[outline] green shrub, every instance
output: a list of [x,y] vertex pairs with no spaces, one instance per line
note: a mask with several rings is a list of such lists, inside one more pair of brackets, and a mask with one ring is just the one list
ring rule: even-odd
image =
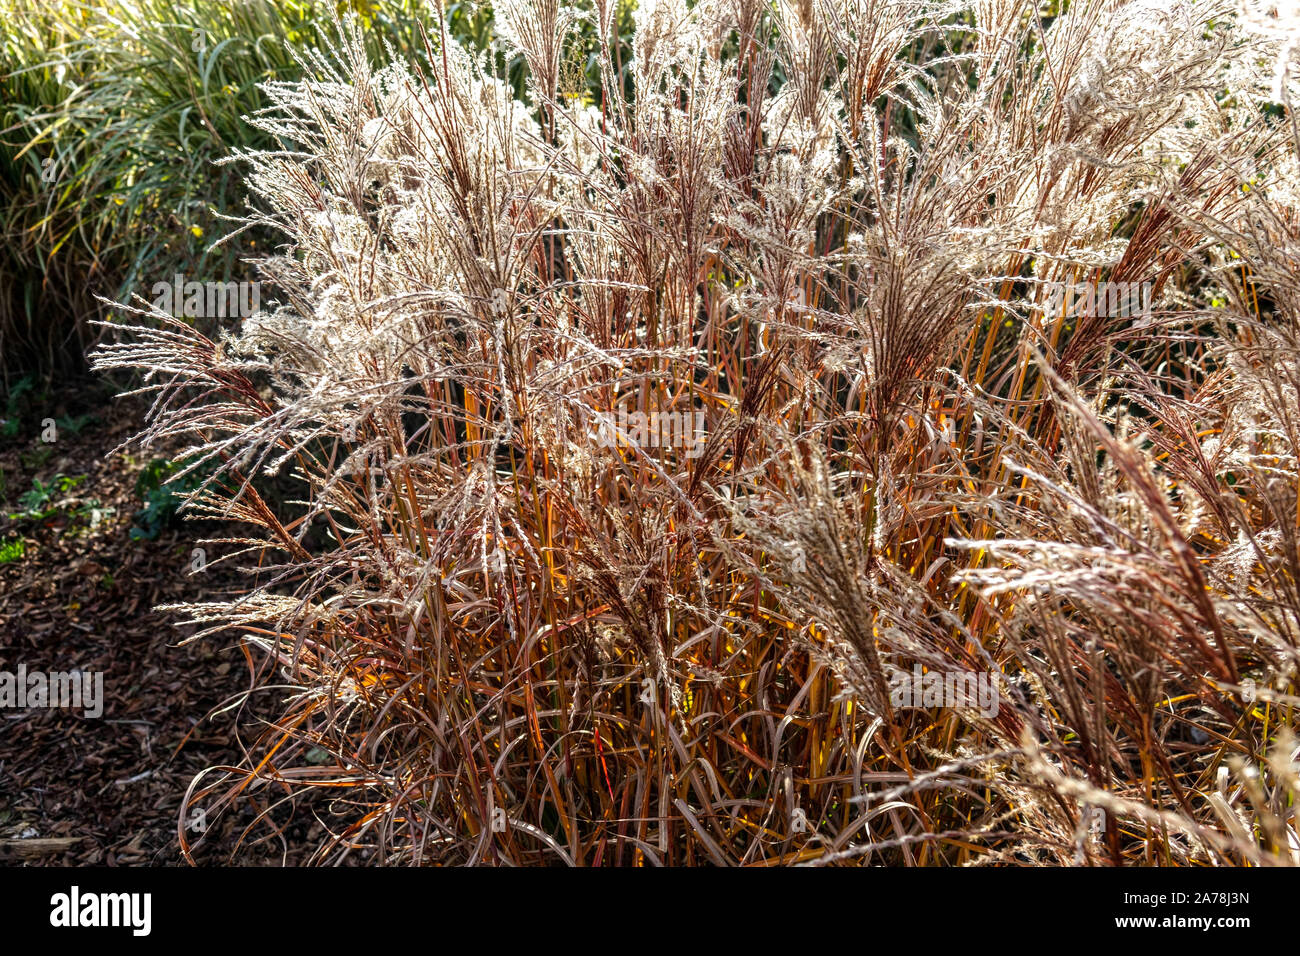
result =
[[[218,163],[237,150],[288,147],[242,120],[267,105],[259,84],[301,78],[304,66],[297,53],[320,43],[334,14],[331,4],[304,0],[252,0],[190,4],[161,0],[124,4],[103,0],[0,0],[0,223],[0,377],[33,371],[44,379],[81,370],[85,351],[103,335],[92,323],[111,314],[96,294],[125,302],[178,272],[198,281],[253,280],[241,259],[265,249],[270,234],[255,227],[214,247],[230,229],[227,217],[245,213],[246,191],[234,167]],[[363,3],[367,50],[376,57],[390,47],[400,56],[417,61],[425,56],[419,28],[431,18],[429,0],[377,0]],[[482,16],[464,8],[456,19],[467,29],[481,29]]]
[[136,512],[130,534],[132,540],[155,540],[163,530],[175,526],[182,504],[203,484],[204,474],[201,470],[176,477],[185,467],[187,462],[153,459],[145,467],[137,478],[134,490],[144,503],[144,507]]

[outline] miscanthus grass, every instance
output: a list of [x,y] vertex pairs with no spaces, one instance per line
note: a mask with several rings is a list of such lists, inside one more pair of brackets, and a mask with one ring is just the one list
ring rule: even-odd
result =
[[[1269,5],[1208,2],[937,3],[914,0],[642,0],[627,48],[613,1],[508,0],[495,8],[499,45],[474,54],[429,22],[428,69],[372,62],[351,25],[292,82],[265,85],[270,106],[248,119],[283,148],[237,154],[251,198],[244,225],[278,230],[284,244],[257,264],[271,304],[219,342],[136,303],[142,319],[98,355],[99,368],[142,371],[157,400],[144,438],[188,437],[192,462],[216,469],[192,508],[249,524],[249,537],[206,546],[260,571],[244,595],[175,609],[201,634],[240,634],[257,689],[283,698],[283,713],[244,757],[195,781],[186,804],[251,813],[250,840],[312,807],[323,830],[319,862],[578,864],[1291,864],[1299,861],[1295,716],[1300,610],[1300,246],[1296,30]],[[281,473],[302,490],[292,509],[261,495],[259,478]],[[690,440],[648,440],[651,414],[691,423]],[[1119,314],[1079,288],[1143,289]],[[522,56],[529,73],[523,100],[501,77]],[[599,69],[599,96],[572,79],[573,62]],[[996,706],[951,692],[958,687],[997,688]]]

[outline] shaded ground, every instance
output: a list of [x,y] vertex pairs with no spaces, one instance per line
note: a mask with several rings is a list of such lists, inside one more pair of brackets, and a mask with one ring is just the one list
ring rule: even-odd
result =
[[[181,521],[160,528],[155,540],[133,540],[131,532],[143,503],[136,491],[137,477],[166,450],[105,455],[140,427],[145,406],[138,400],[112,400],[100,389],[92,388],[49,399],[25,409],[20,433],[0,438],[0,670],[103,672],[104,712],[95,720],[77,710],[0,708],[0,864],[153,865],[182,863],[177,834],[180,801],[195,773],[209,766],[234,763],[240,754],[233,711],[208,716],[247,687],[248,669],[232,638],[210,638],[178,648],[185,635],[157,605],[218,596],[242,578],[236,571],[210,568],[200,578],[187,575],[198,539],[221,532],[220,526]],[[234,814],[217,823],[195,855],[196,862],[223,862],[237,840],[241,821]],[[281,862],[285,848],[279,840],[240,855],[240,862]],[[41,422],[55,418],[55,441],[42,441]]]

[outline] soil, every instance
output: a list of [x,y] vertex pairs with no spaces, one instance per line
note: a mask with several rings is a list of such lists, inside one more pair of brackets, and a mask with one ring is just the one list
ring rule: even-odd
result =
[[[24,409],[21,432],[0,440],[0,672],[77,671],[103,673],[103,714],[96,719],[77,709],[0,707],[0,865],[183,865],[178,838],[181,802],[193,777],[206,768],[237,763],[241,754],[239,727],[257,719],[257,696],[237,707],[250,682],[250,669],[234,635],[216,636],[182,644],[194,628],[177,628],[178,613],[156,610],[160,605],[227,595],[248,579],[239,570],[210,567],[200,576],[190,575],[193,550],[201,540],[235,530],[215,523],[174,520],[149,540],[131,534],[144,503],[136,491],[137,478],[152,459],[166,459],[175,448],[114,450],[141,428],[147,406],[140,398],[113,399],[104,386],[92,384],[46,397]],[[191,841],[204,836],[193,852],[194,863],[227,863],[256,807],[248,807],[209,826],[199,819],[187,820]],[[299,863],[306,844],[283,832],[274,839],[240,846],[238,863]],[[33,488],[51,487],[49,499],[32,508]]]

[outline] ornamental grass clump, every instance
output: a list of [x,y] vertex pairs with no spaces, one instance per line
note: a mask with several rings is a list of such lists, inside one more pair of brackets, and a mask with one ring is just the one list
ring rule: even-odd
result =
[[[196,779],[185,806],[246,814],[248,839],[282,832],[294,814],[315,814],[321,862],[655,865],[1293,864],[1299,861],[1295,721],[1300,585],[1300,300],[1295,37],[1266,9],[1213,2],[937,3],[918,0],[642,0],[626,50],[613,1],[506,0],[494,9],[499,40],[479,54],[429,22],[426,67],[370,59],[353,23],[302,65],[303,81],[266,83],[268,106],[247,120],[281,146],[235,154],[251,196],[243,227],[278,231],[283,244],[258,262],[265,308],[218,341],[148,308],[97,356],[99,368],[139,370],[156,399],[145,439],[187,437],[192,466],[213,469],[190,508],[249,525],[247,538],[204,544],[213,556],[257,567],[246,593],[174,609],[197,633],[241,636],[255,690],[282,698],[283,712],[242,759]],[[261,477],[292,477],[302,500],[279,505],[259,492]],[[521,57],[528,71],[522,99],[502,72]],[[573,76],[572,63],[594,63],[597,93]],[[1141,292],[1112,304],[1104,285]]]

